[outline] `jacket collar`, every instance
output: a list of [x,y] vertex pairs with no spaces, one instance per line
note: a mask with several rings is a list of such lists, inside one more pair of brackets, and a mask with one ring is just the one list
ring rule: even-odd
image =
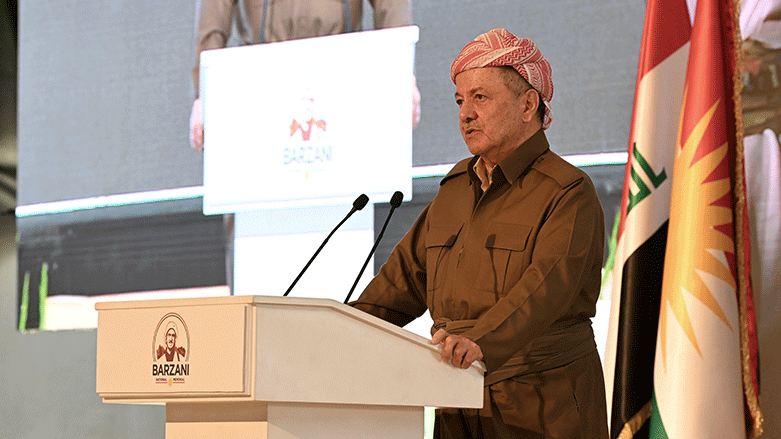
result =
[[[511,153],[510,155],[500,162],[497,166],[504,175],[507,181],[511,183],[518,179],[535,161],[536,159],[549,150],[549,144],[545,135],[544,130],[540,129]],[[472,181],[477,182],[478,188],[480,185],[480,180],[474,172],[473,168],[479,156],[473,156],[472,158],[463,160],[457,163],[442,180],[441,184],[456,175],[466,172]]]
[[514,182],[534,163],[536,159],[549,150],[549,144],[543,130],[540,129],[497,165],[502,171],[508,182]]

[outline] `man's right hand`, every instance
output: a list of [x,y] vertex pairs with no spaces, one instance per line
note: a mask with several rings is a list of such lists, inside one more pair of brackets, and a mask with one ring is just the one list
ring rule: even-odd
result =
[[198,98],[194,100],[190,118],[190,140],[192,148],[197,151],[203,151],[204,132],[204,128],[202,116],[202,105],[201,100]]
[[474,342],[462,336],[450,334],[443,329],[439,329],[433,336],[429,343],[434,345],[441,344],[441,358],[444,362],[463,369],[468,369],[474,361],[479,361],[483,359],[483,354],[481,348]]

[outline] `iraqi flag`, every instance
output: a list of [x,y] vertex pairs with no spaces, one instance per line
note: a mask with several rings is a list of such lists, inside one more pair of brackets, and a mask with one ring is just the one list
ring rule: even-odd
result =
[[756,352],[756,335],[751,333],[754,318],[748,270],[750,254],[742,157],[742,126],[740,104],[739,32],[733,2],[721,0],[699,0],[696,7],[672,181],[669,225],[663,277],[654,370],[654,391],[649,425],[651,438],[743,438],[761,433],[761,417],[757,399],[756,364],[749,361]]
[[651,411],[652,385],[662,274],[667,238],[672,175],[690,42],[691,20],[685,0],[648,0],[642,40],[631,129],[614,268],[605,284],[611,291],[612,301],[608,338],[605,356],[605,377],[611,438],[625,437],[648,437],[648,419]]

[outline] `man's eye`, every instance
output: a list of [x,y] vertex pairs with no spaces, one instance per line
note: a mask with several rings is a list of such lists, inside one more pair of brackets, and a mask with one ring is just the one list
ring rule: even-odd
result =
[[463,103],[463,100],[461,99],[456,99],[455,104],[456,102],[457,106],[461,107]]
[[475,99],[481,100],[485,98],[485,95],[480,94],[476,94],[475,97]]

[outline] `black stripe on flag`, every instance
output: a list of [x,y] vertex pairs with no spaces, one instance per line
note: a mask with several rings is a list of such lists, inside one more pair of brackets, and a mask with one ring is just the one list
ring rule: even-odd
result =
[[[665,251],[669,221],[666,222],[627,259],[622,271],[620,312],[618,325],[616,347],[616,360],[611,419],[611,439],[616,439],[621,432],[625,423],[641,410],[651,399],[653,390],[653,376]],[[646,421],[643,426],[636,434],[635,438],[648,438],[648,425]]]

